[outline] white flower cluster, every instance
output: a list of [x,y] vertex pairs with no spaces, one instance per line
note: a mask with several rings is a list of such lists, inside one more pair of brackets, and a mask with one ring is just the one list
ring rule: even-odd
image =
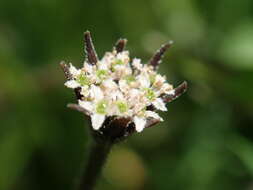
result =
[[69,70],[73,78],[64,84],[68,87],[73,89],[80,88],[81,90],[82,99],[78,102],[80,106],[87,110],[90,114],[92,123],[93,130],[98,130],[102,125],[107,116],[128,117],[135,123],[136,131],[140,132],[143,130],[148,119],[154,118],[163,121],[161,117],[156,112],[145,109],[151,105],[158,110],[165,111],[167,110],[165,104],[160,96],[164,94],[169,94],[174,95],[174,91],[172,85],[168,84],[164,76],[162,76],[155,71],[151,65],[147,64],[141,64],[141,60],[134,58],[130,64],[129,51],[124,51],[117,53],[114,49],[114,51],[106,53],[102,59],[93,65],[85,62],[82,69],[76,69],[71,63]]

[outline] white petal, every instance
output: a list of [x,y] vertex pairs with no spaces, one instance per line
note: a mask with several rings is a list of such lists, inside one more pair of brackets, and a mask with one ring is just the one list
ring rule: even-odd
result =
[[166,81],[165,77],[161,76],[163,75],[157,74],[155,78],[155,84],[157,82],[164,83]]
[[104,98],[103,92],[102,91],[99,87],[95,85],[91,85],[91,97],[95,99],[95,101],[98,101]]
[[107,90],[113,90],[117,89],[118,86],[117,85],[112,79],[106,79],[108,80],[104,80],[102,83],[102,84],[106,89]]
[[129,52],[128,51],[125,51],[118,53],[116,57],[118,58],[116,59],[119,59],[123,61],[123,62],[127,62],[129,59]]
[[126,81],[127,80],[119,80],[119,87],[122,92],[127,92],[129,89],[129,87]]
[[64,83],[66,84],[63,84],[69,88],[73,88],[74,89],[80,86],[80,84],[74,80],[70,80]]
[[134,58],[133,61],[132,65],[134,65],[132,66],[139,70],[143,69],[142,68],[141,60],[136,58]]
[[146,111],[145,113],[146,117],[151,117],[155,119],[159,119],[160,121],[164,121],[163,120],[156,112],[150,111]]
[[143,118],[135,116],[133,122],[134,120],[136,130],[137,132],[141,132],[144,128],[146,123],[146,120]]
[[105,115],[98,114],[94,114],[91,116],[92,126],[94,130],[98,130],[102,125],[105,119]]
[[114,92],[117,100],[122,101],[124,100],[124,96],[121,91],[118,90]]
[[92,113],[93,111],[93,106],[91,102],[79,100],[78,102],[80,106],[89,111]]
[[129,96],[134,98],[140,95],[141,93],[141,91],[137,89],[131,89],[129,92]]
[[107,62],[103,61],[99,61],[101,62],[97,63],[98,69],[101,70],[108,70],[108,67]]
[[140,84],[141,88],[149,88],[150,86],[150,82],[149,77],[143,74],[141,76],[140,74],[137,78],[137,79]]
[[151,103],[155,106],[156,109],[163,111],[167,111],[167,109],[165,105],[165,104],[161,98],[156,98],[156,100]]
[[86,62],[85,62],[83,66],[84,71],[91,74],[93,70],[93,66],[90,64]]
[[167,83],[163,83],[161,87],[157,86],[157,87],[161,89],[159,90],[160,94],[164,94],[163,93],[170,95],[174,95],[175,91],[173,88],[173,86]]
[[110,52],[106,52],[104,56],[101,61],[108,63],[109,63],[109,65],[112,63],[115,58],[115,55],[114,54]]
[[74,76],[79,75],[81,72],[81,70],[77,69],[70,63],[70,67],[69,68],[70,74],[72,74]]
[[83,86],[81,88],[81,93],[80,91],[81,95],[83,95],[85,97],[87,97],[89,94],[89,89],[88,85]]

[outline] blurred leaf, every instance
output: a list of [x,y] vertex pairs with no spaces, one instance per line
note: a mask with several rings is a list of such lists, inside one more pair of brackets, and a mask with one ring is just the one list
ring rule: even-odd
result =
[[220,52],[220,57],[225,60],[224,61],[223,63],[236,69],[242,69],[246,70],[249,69],[253,69],[253,45],[252,47],[253,41],[253,26],[250,21],[247,23],[242,23],[236,27],[225,36]]

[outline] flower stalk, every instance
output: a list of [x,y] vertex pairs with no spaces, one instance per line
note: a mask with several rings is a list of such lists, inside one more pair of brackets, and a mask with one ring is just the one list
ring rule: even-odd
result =
[[85,169],[80,179],[79,190],[93,190],[97,181],[99,177],[103,167],[105,163],[109,153],[111,149],[113,144],[109,141],[100,142],[94,141],[93,141],[90,146],[90,150],[88,158]]

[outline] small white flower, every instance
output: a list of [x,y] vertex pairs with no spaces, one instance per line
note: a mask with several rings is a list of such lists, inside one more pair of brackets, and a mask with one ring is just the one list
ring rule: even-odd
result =
[[161,87],[164,83],[166,81],[165,77],[162,76],[158,74],[158,75],[155,76],[155,80],[153,85],[156,87]]
[[145,74],[141,74],[136,77],[138,82],[139,82],[140,87],[143,88],[149,88],[150,87],[150,83],[149,76],[148,76]]
[[102,62],[108,65],[108,66],[112,66],[111,65],[114,61],[115,60],[115,56],[116,52],[106,52],[104,56],[101,61]]
[[95,103],[96,102],[103,99],[104,98],[103,91],[99,87],[95,85],[91,85],[90,92],[91,98],[94,99]]
[[99,70],[108,70],[109,68],[109,64],[106,63],[108,62],[101,61],[97,63],[97,66]]
[[130,59],[129,58],[129,52],[128,51],[124,51],[122,52],[117,54],[116,57],[118,59],[124,62],[124,63],[128,63]]
[[121,91],[125,93],[129,91],[130,89],[129,85],[128,85],[126,80],[120,80],[119,83],[119,87]]
[[110,91],[110,92],[114,90],[118,89],[118,85],[111,79],[106,79],[108,80],[104,80],[101,85],[101,87],[103,90],[104,91]]

